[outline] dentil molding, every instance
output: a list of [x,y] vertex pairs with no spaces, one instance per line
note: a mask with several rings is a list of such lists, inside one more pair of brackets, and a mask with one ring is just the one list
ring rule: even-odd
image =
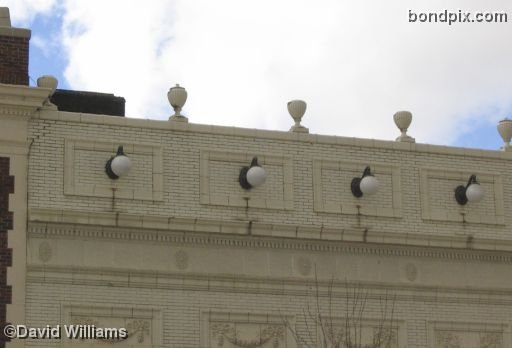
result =
[[237,247],[287,249],[326,252],[412,257],[422,257],[457,260],[504,263],[512,263],[512,241],[488,240],[474,238],[470,240],[465,236],[452,236],[448,237],[421,235],[411,235],[403,233],[383,233],[358,229],[340,229],[306,226],[282,225],[244,221],[229,221],[171,217],[167,218],[154,216],[113,213],[92,213],[64,210],[40,209],[30,209],[28,234],[32,237],[85,238],[134,241],[138,243],[142,241],[149,242],[188,244],[205,244]]

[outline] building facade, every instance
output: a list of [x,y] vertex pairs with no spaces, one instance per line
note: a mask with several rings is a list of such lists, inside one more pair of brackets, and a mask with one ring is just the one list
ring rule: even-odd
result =
[[[27,86],[26,80],[13,79],[0,82],[0,317],[3,322],[41,328],[75,324],[128,329],[127,340],[54,338],[12,339],[3,347],[39,347],[266,348],[319,347],[331,337],[347,337],[347,319],[355,324],[354,347],[445,348],[512,348],[512,176],[512,152],[456,148],[403,141],[371,140],[310,134],[297,127],[288,132],[224,127],[189,123],[183,117],[160,121],[61,111],[47,101],[53,89]],[[255,157],[266,172],[266,183],[246,190],[239,183],[240,170]],[[368,165],[379,182],[378,193],[355,198],[350,185]],[[481,201],[458,205],[453,189],[468,182],[474,174],[486,195]],[[105,172],[106,163],[121,145],[132,163],[129,173],[113,180]],[[0,29],[0,42],[10,35],[25,44],[31,34],[23,29],[8,28],[6,19]],[[389,339],[377,346],[375,337],[384,333]]]

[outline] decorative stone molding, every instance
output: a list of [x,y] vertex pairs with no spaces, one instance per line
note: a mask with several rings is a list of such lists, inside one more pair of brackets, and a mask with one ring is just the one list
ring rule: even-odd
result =
[[413,282],[416,280],[417,276],[418,273],[417,268],[413,263],[407,263],[404,269],[405,276],[408,281]]
[[51,246],[47,241],[44,241],[39,244],[38,253],[38,258],[44,263],[45,263],[51,260],[53,253]]
[[5,116],[9,116],[22,117],[26,119],[34,115],[35,112],[43,106],[43,103],[47,98],[51,90],[48,88],[36,88],[20,85],[0,84],[0,117]]
[[429,348],[465,348],[469,347],[482,348],[503,348],[511,346],[510,331],[509,325],[496,323],[466,323],[453,321],[455,322],[428,322]]
[[183,250],[178,250],[175,254],[175,259],[176,267],[181,270],[185,270],[188,266],[189,262],[189,256],[187,252]]
[[313,265],[310,259],[306,256],[300,256],[296,258],[296,260],[295,265],[299,274],[303,276],[307,276],[310,275],[313,267]]
[[[200,195],[201,204],[256,208],[293,210],[293,171],[291,158],[277,155],[271,155],[264,153],[233,153],[201,150]],[[248,165],[254,156],[258,156],[258,162],[267,171],[267,179],[266,183],[250,191],[243,190],[238,183],[238,176],[241,168]]]
[[98,328],[127,328],[128,338],[124,340],[110,339],[84,340],[70,340],[63,336],[63,343],[65,347],[74,346],[80,347],[85,345],[89,347],[92,342],[96,345],[101,345],[112,346],[121,348],[138,346],[143,347],[159,347],[163,344],[162,329],[162,316],[160,311],[155,309],[112,307],[98,307],[72,304],[74,305],[62,305],[63,320],[61,325],[93,325]]
[[5,117],[25,118],[26,119],[30,118],[37,110],[38,109],[28,106],[21,106],[1,105],[0,103],[0,116]]
[[[237,275],[203,275],[178,272],[139,272],[132,270],[78,267],[60,267],[45,265],[28,265],[27,280],[32,283],[93,286],[154,289],[157,283],[159,289],[236,293],[296,296],[311,296],[311,289],[316,285],[312,279],[287,279],[267,277],[241,277]],[[397,284],[378,282],[363,282],[351,283],[335,281],[332,285],[333,289],[355,286],[370,290],[367,298],[379,301],[387,294],[392,293],[397,302],[466,304],[512,306],[512,291],[508,289],[495,289],[491,288],[483,289],[447,287],[439,286],[432,287],[401,283]],[[328,296],[328,288],[331,284],[331,279],[327,281],[319,280],[320,291],[319,296],[324,297]]]
[[106,161],[115,154],[120,142],[108,142],[74,139],[65,139],[64,173],[64,194],[81,196],[118,198],[123,199],[133,199],[155,201],[163,201],[163,187],[162,150],[161,146],[122,143],[127,154],[132,159],[133,167],[131,171],[127,176],[115,181],[108,178],[104,171]]
[[6,140],[0,139],[0,153],[9,153],[17,155],[27,155],[28,153],[29,145],[30,143],[26,141],[22,141]]
[[[376,348],[398,348],[405,347],[407,343],[407,335],[404,322],[394,319],[391,321],[379,319],[360,318],[354,319],[358,322],[352,322],[351,333],[355,329],[354,325],[358,326],[356,331],[360,334],[358,338],[353,339],[360,343],[357,347],[366,347],[370,348],[374,347],[372,343],[376,341],[377,335],[382,335],[385,339],[387,344],[375,347]],[[348,334],[345,319],[341,317],[335,317],[331,318],[325,318],[326,322],[332,323],[332,327],[335,337],[344,336]],[[318,346],[324,347],[324,338],[322,332],[318,331],[317,335],[320,339],[320,343]],[[316,329],[320,331],[320,326]]]
[[252,222],[205,220],[188,218],[161,218],[136,215],[109,213],[84,213],[73,211],[38,209],[30,209],[29,214],[29,235],[33,237],[50,236],[62,237],[144,241],[152,242],[189,243],[200,243],[247,247],[282,248],[286,249],[326,251],[350,253],[370,253],[378,255],[422,257],[507,263],[512,262],[512,242],[508,241],[477,238],[472,239],[471,250],[467,246],[467,236],[434,236],[420,235],[416,236],[400,233],[366,233],[361,229],[340,230],[318,227],[305,230],[299,226],[281,225]]
[[291,334],[284,325],[283,318],[286,318],[289,322],[293,323],[293,317],[289,316],[283,316],[272,314],[219,312],[206,311],[202,313],[201,338],[201,347],[210,348],[291,348],[296,346]]
[[368,149],[383,149],[401,152],[413,152],[454,156],[468,158],[480,158],[506,160],[512,159],[512,152],[461,148],[427,144],[422,144],[381,140],[311,134],[242,128],[188,123],[138,119],[125,117],[116,117],[96,115],[88,115],[82,118],[79,113],[59,112],[42,112],[33,116],[34,118],[45,120],[56,120],[77,123],[102,125],[106,124],[143,129],[158,129],[163,130],[218,135],[235,136],[254,139],[288,141],[312,144],[325,144],[333,146],[356,146]]
[[[399,168],[387,165],[370,163],[372,171],[381,182],[386,180],[386,184],[381,183],[378,193],[370,197],[354,198],[350,190],[350,183],[353,177],[359,177],[365,167],[369,163],[362,163],[320,160],[313,160],[313,170],[314,208],[316,212],[332,213],[339,214],[365,215],[387,217],[401,217],[401,197]],[[326,197],[329,193],[330,197]]]
[[[423,220],[446,221],[459,222],[478,224],[487,224],[504,225],[503,181],[502,175],[478,172],[468,172],[441,170],[422,168],[420,174],[421,211]],[[454,195],[454,190],[457,185],[465,185],[471,174],[475,174],[479,183],[483,186],[485,193],[484,199],[480,202],[476,203],[472,203],[462,206],[457,204]]]

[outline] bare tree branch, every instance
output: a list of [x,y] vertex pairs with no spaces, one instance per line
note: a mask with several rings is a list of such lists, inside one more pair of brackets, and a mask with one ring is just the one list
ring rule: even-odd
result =
[[[308,302],[302,313],[306,330],[300,333],[297,327],[297,321],[293,329],[288,320],[283,321],[299,347],[312,348],[318,347],[327,348],[391,348],[396,341],[394,315],[396,296],[390,297],[387,289],[378,299],[380,316],[376,325],[372,323],[369,328],[366,314],[370,291],[364,288],[361,283],[349,284],[346,280],[342,285],[343,289],[341,293],[344,298],[341,303],[337,299],[334,292],[335,280],[333,276],[327,284],[327,292],[321,291],[315,264],[315,274],[314,309]],[[344,314],[336,315],[335,307],[336,303],[341,304]],[[363,343],[367,336],[368,329],[372,335],[368,343]],[[327,296],[326,303],[320,298]]]

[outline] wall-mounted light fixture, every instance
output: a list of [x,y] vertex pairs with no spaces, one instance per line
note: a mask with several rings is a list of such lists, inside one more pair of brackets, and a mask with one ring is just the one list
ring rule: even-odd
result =
[[460,185],[455,189],[455,198],[458,204],[463,205],[469,202],[478,202],[482,200],[484,196],[484,191],[483,189],[476,179],[476,175],[471,175],[466,186]]
[[246,166],[241,169],[239,177],[239,182],[242,188],[248,190],[254,187],[260,186],[265,182],[266,178],[266,171],[258,163],[257,157],[254,157],[251,162],[250,166]]
[[117,154],[109,159],[106,163],[105,168],[106,173],[110,179],[117,179],[122,176],[127,174],[131,168],[131,160],[125,155],[123,150],[123,146],[119,146],[117,150]]
[[368,165],[365,169],[361,178],[356,177],[352,179],[351,186],[351,190],[353,195],[358,198],[364,195],[371,195],[376,193],[378,189],[378,181],[371,172],[370,168]]

